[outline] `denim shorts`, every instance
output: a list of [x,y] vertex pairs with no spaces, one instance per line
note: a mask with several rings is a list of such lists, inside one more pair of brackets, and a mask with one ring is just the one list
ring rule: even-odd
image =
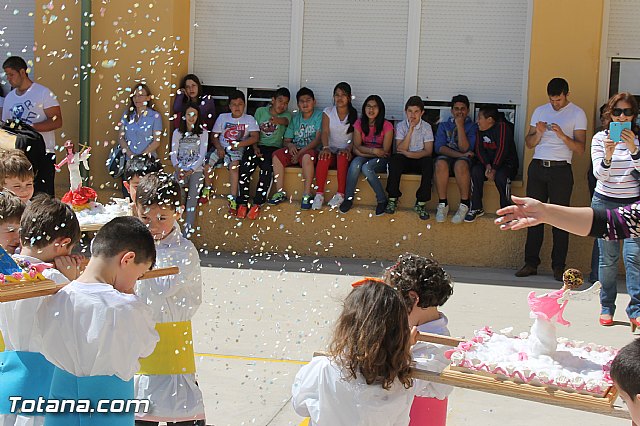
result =
[[205,157],[205,162],[213,168],[228,167],[232,162],[237,161],[241,161],[244,149],[244,148],[237,150],[231,150],[228,148],[226,148],[224,158],[219,158],[218,154],[216,149],[208,151]]

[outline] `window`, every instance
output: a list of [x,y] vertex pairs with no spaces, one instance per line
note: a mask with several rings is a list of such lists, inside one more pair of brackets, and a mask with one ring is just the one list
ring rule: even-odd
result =
[[216,114],[226,113],[229,112],[229,103],[228,98],[231,93],[236,90],[240,90],[245,94],[246,104],[246,109],[245,113],[253,116],[258,108],[269,104],[277,89],[246,88],[225,86],[203,86],[204,95],[209,95],[214,98],[216,109]]
[[[638,79],[638,75],[640,75],[640,59],[631,59],[613,58],[611,61],[609,91],[609,98],[619,92],[629,92],[634,95],[637,101],[640,102],[640,79]],[[640,117],[636,121],[640,126]]]

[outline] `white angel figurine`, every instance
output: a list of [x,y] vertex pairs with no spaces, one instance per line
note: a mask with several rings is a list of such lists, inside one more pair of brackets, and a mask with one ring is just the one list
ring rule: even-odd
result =
[[563,318],[564,310],[569,300],[588,300],[599,293],[601,285],[598,281],[586,290],[582,291],[573,290],[583,285],[582,273],[575,269],[568,269],[563,275],[563,288],[537,297],[533,291],[528,296],[528,303],[531,311],[530,316],[535,319],[534,323],[531,328],[529,339],[530,351],[533,356],[545,355],[554,356],[557,346],[556,327],[555,323],[567,326],[571,323]]

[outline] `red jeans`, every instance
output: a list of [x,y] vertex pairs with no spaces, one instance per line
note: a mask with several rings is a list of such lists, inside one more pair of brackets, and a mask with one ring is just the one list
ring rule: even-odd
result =
[[345,154],[337,154],[331,153],[330,157],[323,159],[319,157],[316,168],[316,175],[317,193],[324,194],[329,168],[337,169],[338,192],[344,195],[346,187],[346,182],[349,165],[349,161]]

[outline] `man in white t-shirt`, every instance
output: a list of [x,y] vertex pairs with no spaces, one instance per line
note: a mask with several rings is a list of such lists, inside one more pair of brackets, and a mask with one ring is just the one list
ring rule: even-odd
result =
[[60,106],[54,94],[47,88],[31,80],[28,75],[28,68],[26,62],[21,57],[11,56],[2,64],[7,80],[13,89],[5,98],[2,113],[2,120],[19,120],[31,126],[44,137],[48,158],[51,162],[51,167],[44,170],[38,170],[38,175],[35,182],[36,189],[54,195],[55,157],[55,130],[61,128],[63,123]]
[[[529,165],[526,195],[541,201],[567,206],[569,205],[573,186],[573,176],[571,166],[573,153],[582,154],[585,150],[587,119],[584,111],[568,100],[569,88],[567,81],[561,78],[554,78],[548,83],[547,90],[550,102],[537,108],[532,115],[529,132],[525,139],[527,148],[534,149],[533,159]],[[544,228],[542,224],[528,229],[525,251],[525,265],[514,275],[521,277],[537,274],[537,268],[540,263],[539,255],[544,236]],[[554,227],[553,232],[552,266],[554,278],[561,282],[565,265],[569,239],[568,233]]]

